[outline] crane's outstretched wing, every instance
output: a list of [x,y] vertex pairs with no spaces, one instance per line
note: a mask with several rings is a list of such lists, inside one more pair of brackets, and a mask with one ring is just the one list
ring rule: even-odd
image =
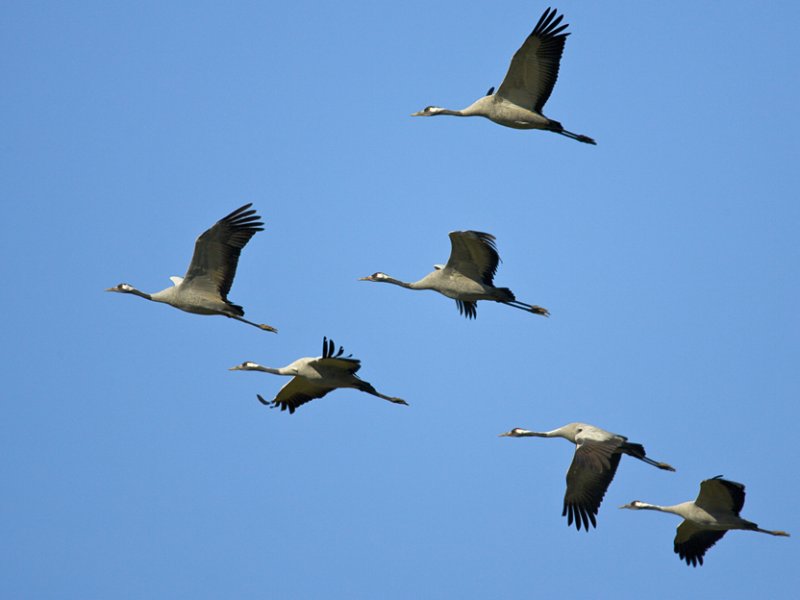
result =
[[558,76],[560,62],[566,38],[570,34],[562,32],[569,26],[566,24],[559,26],[564,15],[556,15],[556,10],[548,8],[542,16],[533,31],[512,58],[507,74],[498,89],[497,94],[519,106],[540,113],[549,98]]
[[699,495],[694,503],[698,506],[709,511],[729,510],[738,516],[743,507],[745,499],[745,487],[743,484],[723,479],[721,475],[701,482]]
[[335,351],[335,344],[332,339],[328,340],[325,336],[323,342],[322,356],[311,363],[311,366],[319,365],[321,367],[330,371],[344,371],[354,374],[360,369],[361,365],[359,359],[352,358],[352,354],[343,357],[344,350],[342,346],[339,347],[338,352]]
[[276,397],[270,401],[265,400],[261,395],[257,396],[260,402],[272,408],[280,407],[282,411],[288,409],[291,415],[300,406],[314,399],[321,398],[337,387],[335,386],[327,385],[310,380],[303,377],[295,376],[286,384],[280,389]]
[[495,237],[488,233],[473,231],[454,231],[449,234],[451,242],[451,253],[445,268],[453,269],[474,280],[482,282],[487,285],[493,285],[493,279],[500,261],[495,242]]
[[182,285],[205,289],[217,293],[226,301],[235,275],[239,257],[242,249],[257,231],[263,231],[263,224],[254,209],[249,208],[253,205],[249,202],[220,220],[197,238],[193,256]]
[[696,567],[698,564],[703,566],[703,557],[707,550],[711,547],[725,535],[726,531],[711,530],[705,529],[693,522],[684,520],[678,527],[674,543],[674,552],[689,565]]
[[568,517],[568,526],[575,522],[576,529],[580,530],[581,524],[588,533],[590,523],[596,527],[596,516],[604,496],[616,472],[621,456],[616,450],[623,441],[617,437],[606,441],[579,440],[574,457],[567,474],[567,486],[562,515]]

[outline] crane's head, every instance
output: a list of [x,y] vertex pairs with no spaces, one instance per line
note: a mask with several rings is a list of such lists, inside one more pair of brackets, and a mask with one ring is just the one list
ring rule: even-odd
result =
[[110,292],[129,293],[133,293],[135,290],[135,288],[129,284],[125,283],[121,283],[116,286],[104,290]]
[[246,361],[238,365],[234,366],[228,369],[232,371],[245,370],[259,370],[260,365],[251,361]]
[[365,281],[384,282],[391,279],[388,275],[382,272],[377,272],[365,277],[359,278],[360,281]]
[[526,437],[529,431],[521,428],[515,428],[507,432],[500,434],[499,433],[499,437]]
[[434,106],[427,106],[422,110],[411,114],[412,117],[421,116],[434,116],[442,113],[446,110],[442,108]]
[[646,504],[638,500],[633,501],[618,508],[627,509],[638,510],[646,507]]

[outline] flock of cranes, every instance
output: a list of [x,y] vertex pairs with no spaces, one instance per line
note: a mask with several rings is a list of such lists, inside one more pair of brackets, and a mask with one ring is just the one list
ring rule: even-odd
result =
[[[587,144],[597,144],[592,138],[565,130],[560,123],[544,116],[542,110],[555,84],[567,35],[562,15],[548,8],[512,59],[509,69],[500,86],[461,111],[429,106],[411,116],[482,116],[508,128],[548,130]],[[242,249],[264,225],[250,203],[246,204],[218,221],[198,237],[185,277],[171,276],[173,286],[148,295],[124,282],[105,291],[131,294],[192,313],[204,315],[222,315],[266,331],[278,333],[274,327],[245,319],[243,308],[227,300]],[[676,471],[671,465],[648,458],[642,445],[587,423],[571,423],[551,431],[539,432],[515,428],[500,437],[562,437],[577,446],[566,477],[567,484],[562,514],[578,530],[596,527],[598,510],[624,453],[661,470]],[[446,265],[434,265],[434,271],[415,282],[404,282],[379,271],[360,280],[393,284],[412,290],[432,290],[456,301],[459,312],[470,320],[477,316],[477,301],[490,300],[538,315],[549,316],[548,309],[518,301],[508,287],[495,287],[493,281],[500,260],[493,235],[476,231],[450,232],[451,252]],[[668,512],[682,517],[674,542],[674,552],[690,566],[702,565],[705,553],[729,530],[738,529],[788,537],[787,532],[762,529],[739,516],[745,500],[744,485],[717,476],[702,482],[697,500],[663,507],[636,500],[619,508]],[[293,377],[270,402],[257,395],[262,404],[294,413],[298,407],[339,388],[353,388],[395,404],[408,405],[404,399],[381,394],[368,382],[356,376],[362,364],[324,336],[322,356],[301,358],[282,368],[269,368],[247,360],[229,370],[256,371]]]

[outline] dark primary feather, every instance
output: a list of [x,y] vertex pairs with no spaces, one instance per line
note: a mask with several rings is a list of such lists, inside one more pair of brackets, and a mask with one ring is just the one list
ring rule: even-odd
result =
[[248,203],[226,216],[198,237],[192,259],[184,279],[187,284],[196,278],[207,278],[226,301],[234,278],[241,250],[258,231],[263,231],[263,224],[254,209],[250,209],[253,203]]
[[698,564],[703,566],[703,557],[707,550],[710,548],[724,536],[726,531],[719,531],[704,529],[694,523],[688,521],[684,521],[678,526],[674,544],[674,552],[689,565],[696,567]]
[[[339,347],[338,353],[334,354],[335,344],[333,340],[328,340],[325,336],[323,339],[323,347],[322,358],[337,358],[341,357],[344,351],[342,346]],[[352,357],[352,354],[347,357],[344,358],[348,358]]]
[[473,301],[469,301],[455,300],[460,314],[464,315],[467,319],[472,319],[476,318],[477,314],[477,302]]
[[534,29],[513,57],[507,74],[499,88],[497,94],[525,108],[540,113],[550,96],[558,76],[561,57],[568,33],[563,33],[569,24],[560,25],[564,15],[557,15],[557,10],[548,8],[541,17]]

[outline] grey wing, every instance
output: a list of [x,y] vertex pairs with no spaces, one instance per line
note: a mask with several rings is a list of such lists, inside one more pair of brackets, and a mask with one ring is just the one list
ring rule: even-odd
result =
[[298,407],[314,399],[321,398],[337,387],[312,381],[305,378],[296,376],[281,388],[276,396],[273,400],[269,401],[264,400],[261,396],[257,396],[264,405],[269,405],[273,408],[280,406],[281,410],[289,410],[290,414],[295,412]]
[[560,62],[566,38],[570,34],[562,32],[569,26],[566,24],[559,26],[564,15],[556,15],[556,10],[548,8],[542,16],[533,31],[527,38],[512,59],[507,73],[496,94],[522,107],[540,113],[549,98],[558,76]]
[[584,441],[578,444],[574,457],[567,474],[567,486],[562,515],[568,517],[568,526],[574,522],[579,531],[582,525],[585,530],[589,531],[589,524],[596,527],[596,517],[600,505],[617,469],[621,456],[617,451],[620,442],[617,438],[603,442]]
[[183,285],[203,288],[218,293],[222,298],[226,299],[235,275],[239,257],[242,249],[257,231],[263,231],[263,224],[250,203],[230,213],[198,237],[191,262],[184,278]]
[[678,527],[674,543],[674,551],[682,559],[686,561],[687,565],[695,566],[703,564],[703,557],[707,550],[723,537],[727,531],[707,530],[692,522],[684,520]]
[[745,498],[745,487],[743,484],[723,479],[721,475],[713,478],[705,480],[701,483],[699,494],[695,502],[696,505],[711,512],[722,510],[727,510],[731,511],[738,516],[744,504]]
[[312,365],[320,371],[327,373],[346,373],[355,374],[361,367],[360,360],[347,357],[333,357],[331,358],[320,358],[313,361]]
[[311,361],[310,365],[316,368],[321,367],[333,373],[340,372],[348,372],[354,375],[360,368],[360,360],[352,357],[352,355],[343,356],[344,350],[342,346],[336,351],[334,340],[324,337],[323,341],[322,356],[315,360]]
[[451,242],[451,253],[445,268],[457,271],[473,280],[480,281],[487,285],[493,285],[493,279],[500,261],[495,242],[495,237],[488,233],[473,231],[454,231],[449,234]]

